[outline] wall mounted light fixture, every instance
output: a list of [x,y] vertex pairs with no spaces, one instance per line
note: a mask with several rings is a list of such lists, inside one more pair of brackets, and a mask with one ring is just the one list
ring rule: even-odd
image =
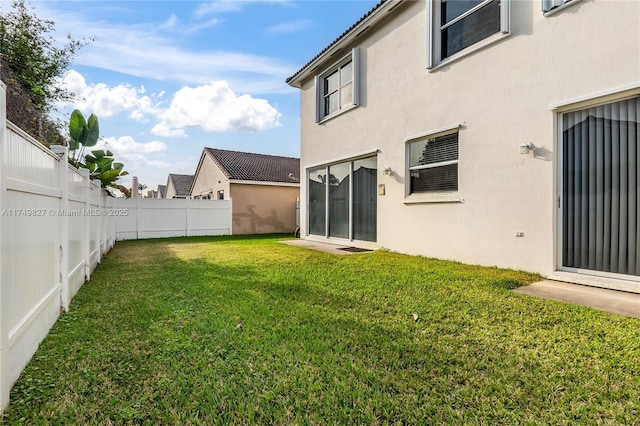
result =
[[519,148],[520,155],[521,154],[528,154],[534,147],[533,143],[529,142],[526,143],[522,144],[521,144]]
[[392,171],[390,167],[388,166],[386,166],[383,170],[383,174],[388,176],[391,175]]

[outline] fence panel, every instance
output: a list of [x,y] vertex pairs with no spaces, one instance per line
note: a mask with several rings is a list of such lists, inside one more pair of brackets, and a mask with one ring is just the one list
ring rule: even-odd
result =
[[[0,219],[0,410],[7,406],[10,389],[60,314],[60,308],[67,309],[71,300],[100,260],[100,256],[113,246],[115,239],[115,228],[112,219],[101,219],[99,207],[110,203],[98,184],[89,183],[87,171],[79,171],[68,165],[66,153],[59,157],[6,119],[5,86],[0,81]],[[87,214],[88,207],[95,207],[93,215]]]
[[88,170],[78,170],[68,165],[68,154],[63,148],[61,158],[6,120],[5,85],[0,82],[0,226],[0,411],[8,404],[10,389],[60,314],[60,308],[68,310],[71,300],[86,281],[105,253],[109,251],[118,239],[147,238],[196,235],[222,235],[231,233],[231,201],[193,200],[117,199],[106,196],[99,181],[90,182]]
[[201,200],[179,199],[119,199],[113,199],[113,208],[111,212],[114,216],[117,230],[116,240],[158,238],[203,235],[231,235],[231,200]]
[[100,243],[100,235],[101,233],[100,226],[102,222],[100,219],[101,215],[106,214],[100,209],[101,199],[101,195],[104,194],[101,188],[99,180],[91,182],[87,181],[89,184],[88,191],[88,198],[86,218],[89,222],[89,270],[87,276],[88,280],[91,272],[96,268],[99,263],[101,258]]
[[3,125],[0,169],[3,169],[1,235],[2,252],[1,285],[2,312],[0,349],[2,356],[0,403],[5,404],[11,384],[15,381],[37,347],[59,315],[60,273],[60,233],[55,215],[60,206],[59,178],[57,171],[61,160],[38,143],[34,144],[24,132],[9,123]]
[[7,404],[10,387],[17,379],[40,342],[47,334],[60,313],[60,241],[61,237],[57,215],[60,208],[61,192],[58,188],[60,184],[58,170],[61,160],[38,143],[34,144],[24,132],[9,123],[4,122],[0,155],[2,212],[0,227],[2,249],[0,280],[1,319],[0,360],[0,404]]

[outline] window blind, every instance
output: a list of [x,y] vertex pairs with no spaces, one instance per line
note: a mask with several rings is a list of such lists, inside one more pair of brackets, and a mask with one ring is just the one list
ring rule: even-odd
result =
[[565,114],[562,118],[563,134],[563,185],[562,189],[563,203],[562,213],[563,229],[563,266],[598,271],[640,276],[640,235],[638,230],[640,206],[640,174],[638,145],[640,140],[640,98],[636,98]]

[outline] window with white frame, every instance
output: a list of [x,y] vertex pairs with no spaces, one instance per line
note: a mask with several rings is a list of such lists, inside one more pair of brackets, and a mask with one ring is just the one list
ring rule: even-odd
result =
[[409,181],[408,194],[443,192],[456,192],[458,188],[458,130],[448,131],[411,140],[407,143],[408,159],[408,169]]
[[430,68],[435,66],[456,54],[489,39],[509,32],[509,0],[429,0],[430,49],[429,62]]
[[576,0],[542,0],[542,9],[545,14],[550,11],[555,10],[564,6],[573,1],[578,1]]
[[359,63],[358,49],[354,48],[350,53],[320,75],[316,77],[317,107],[316,121],[319,122],[327,117],[332,116],[350,108],[358,105]]

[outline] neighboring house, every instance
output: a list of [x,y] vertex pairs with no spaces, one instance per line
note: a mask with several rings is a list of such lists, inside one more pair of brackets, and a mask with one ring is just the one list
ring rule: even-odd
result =
[[284,157],[208,148],[204,148],[194,177],[191,193],[193,198],[232,199],[233,221],[232,234],[281,233],[293,233],[296,229],[296,201],[299,196],[300,168],[299,158]]
[[165,197],[166,193],[166,185],[158,185],[158,188],[156,192],[156,197],[154,198],[167,198]]
[[163,198],[171,199],[172,198],[190,198],[191,194],[190,190],[194,177],[193,175],[169,174],[165,191],[165,195]]
[[301,234],[303,238],[366,247],[383,247],[395,251],[485,265],[493,265],[536,272],[553,279],[636,292],[640,292],[640,171],[639,166],[640,86],[640,1],[495,0],[460,2],[441,0],[411,1],[388,0],[381,2],[286,81],[301,91]]

